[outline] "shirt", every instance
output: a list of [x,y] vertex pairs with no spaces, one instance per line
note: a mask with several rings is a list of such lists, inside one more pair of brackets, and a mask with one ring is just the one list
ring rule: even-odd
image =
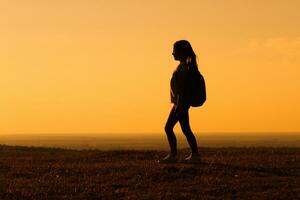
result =
[[174,69],[170,83],[171,89],[170,87],[171,103],[177,104],[177,99],[179,95],[182,99],[183,97],[185,86],[185,82],[188,70],[186,65],[184,64],[179,64],[175,71]]

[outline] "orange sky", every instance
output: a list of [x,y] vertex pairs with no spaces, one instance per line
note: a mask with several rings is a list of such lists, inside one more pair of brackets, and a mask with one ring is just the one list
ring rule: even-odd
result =
[[[243,0],[221,0],[217,1],[201,0],[178,1],[164,0],[139,1],[135,0],[113,0],[109,1],[95,0],[68,0],[63,1],[55,0],[0,1],[0,133],[113,133],[162,132],[171,107],[169,89],[169,82],[173,71],[177,65],[172,56],[172,46],[175,41],[181,39],[189,40],[198,56],[199,68],[205,77],[207,85],[207,101],[202,108],[191,108],[190,117],[192,129],[196,132],[261,132],[300,131],[300,92],[300,25],[300,1],[296,0]],[[177,124],[176,130],[181,130]]]

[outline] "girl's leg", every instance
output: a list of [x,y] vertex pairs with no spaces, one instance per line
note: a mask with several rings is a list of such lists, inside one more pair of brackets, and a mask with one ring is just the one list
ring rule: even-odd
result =
[[173,130],[174,127],[178,121],[178,119],[175,112],[175,106],[173,106],[171,110],[167,121],[165,126],[165,130],[168,140],[171,152],[171,154],[177,155],[177,142],[176,137]]
[[187,140],[192,151],[192,154],[198,154],[198,150],[197,143],[196,139],[190,127],[189,120],[188,108],[187,108],[183,110],[178,117],[179,118],[179,122],[182,130],[187,139]]

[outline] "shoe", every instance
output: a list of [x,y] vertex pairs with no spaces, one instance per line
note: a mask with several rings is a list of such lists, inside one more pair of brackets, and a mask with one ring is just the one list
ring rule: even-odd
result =
[[182,159],[181,163],[192,164],[199,164],[201,162],[199,154],[191,154],[183,160]]
[[162,159],[159,160],[158,163],[163,164],[173,163],[177,163],[178,160],[177,155],[172,154],[168,154],[167,156]]

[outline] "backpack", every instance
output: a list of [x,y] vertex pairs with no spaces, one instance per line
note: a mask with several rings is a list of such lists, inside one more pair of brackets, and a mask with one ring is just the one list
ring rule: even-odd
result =
[[186,76],[185,92],[185,96],[187,101],[190,106],[195,107],[199,107],[203,105],[206,100],[206,89],[204,77],[202,75],[199,71],[198,68],[194,69],[190,68],[188,71],[187,78]]

